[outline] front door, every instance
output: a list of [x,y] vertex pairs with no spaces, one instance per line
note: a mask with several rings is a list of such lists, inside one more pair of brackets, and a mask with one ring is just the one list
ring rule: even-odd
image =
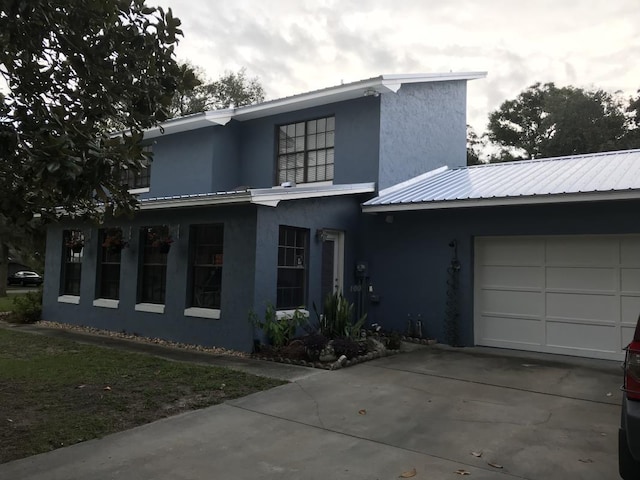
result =
[[344,232],[329,230],[324,230],[323,234],[322,249],[321,282],[321,293],[323,302],[327,295],[337,291],[342,292],[343,286],[344,262]]

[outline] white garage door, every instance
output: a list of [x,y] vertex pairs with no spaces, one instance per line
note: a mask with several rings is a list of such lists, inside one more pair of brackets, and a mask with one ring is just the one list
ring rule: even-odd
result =
[[623,349],[631,339],[640,310],[640,236],[606,236],[505,237],[478,237],[475,242],[475,269],[474,316],[475,344],[616,360],[623,358]]

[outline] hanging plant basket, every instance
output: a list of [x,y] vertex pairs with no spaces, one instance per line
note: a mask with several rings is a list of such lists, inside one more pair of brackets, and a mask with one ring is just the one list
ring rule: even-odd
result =
[[116,254],[121,252],[125,248],[128,246],[128,242],[123,239],[122,231],[119,229],[109,229],[106,234],[103,241],[102,246],[106,248],[108,252]]
[[83,244],[74,244],[70,247],[73,253],[79,253],[81,252],[83,248]]
[[160,253],[166,254],[170,251],[171,243],[163,242],[161,244],[160,242],[159,249]]

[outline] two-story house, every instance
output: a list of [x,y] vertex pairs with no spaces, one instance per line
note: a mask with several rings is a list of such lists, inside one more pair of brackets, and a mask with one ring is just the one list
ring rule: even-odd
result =
[[248,320],[249,311],[261,313],[269,302],[281,312],[321,305],[323,296],[337,288],[358,303],[360,311],[366,310],[371,296],[364,298],[363,289],[368,289],[367,259],[362,256],[368,235],[363,228],[362,203],[384,189],[441,166],[458,167],[466,162],[466,82],[486,75],[482,73],[451,73],[426,75],[387,75],[236,109],[206,112],[175,119],[145,134],[146,147],[153,150],[153,161],[144,173],[129,179],[132,191],[139,195],[141,207],[133,219],[122,218],[98,227],[66,219],[48,229],[43,310],[44,319],[191,343],[250,351],[255,334]]

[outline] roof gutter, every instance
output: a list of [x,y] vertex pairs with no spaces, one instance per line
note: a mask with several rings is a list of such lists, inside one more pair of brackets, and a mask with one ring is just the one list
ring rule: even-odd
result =
[[598,192],[556,195],[511,197],[497,198],[455,200],[376,205],[362,205],[362,212],[367,213],[385,213],[405,211],[432,210],[459,208],[528,205],[540,205],[583,202],[633,200],[640,199],[640,190],[620,192]]

